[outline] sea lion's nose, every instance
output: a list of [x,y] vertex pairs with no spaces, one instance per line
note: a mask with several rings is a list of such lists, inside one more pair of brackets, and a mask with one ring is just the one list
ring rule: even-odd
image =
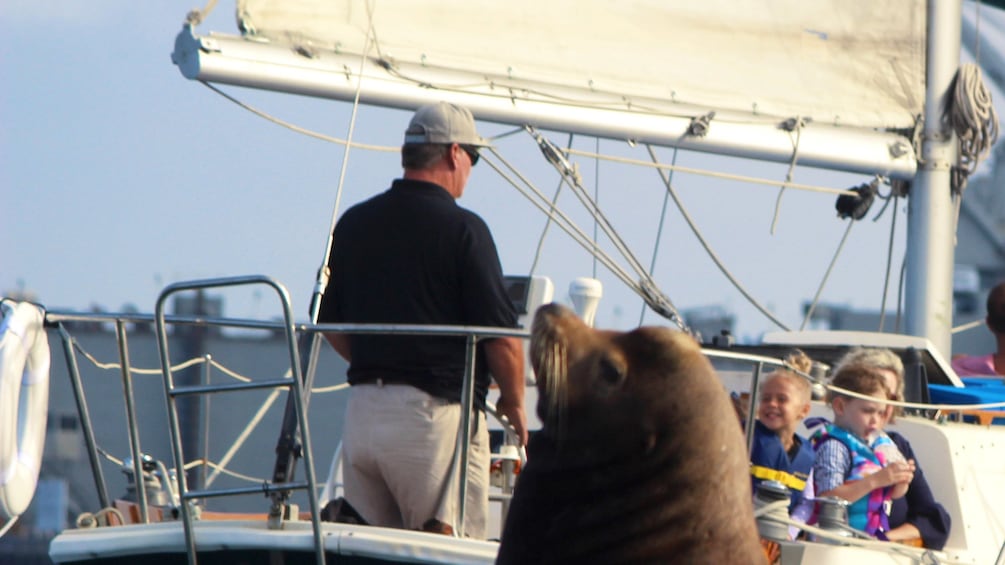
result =
[[558,303],[548,303],[550,304],[545,304],[539,307],[536,313],[536,316],[561,316],[571,312],[569,309]]

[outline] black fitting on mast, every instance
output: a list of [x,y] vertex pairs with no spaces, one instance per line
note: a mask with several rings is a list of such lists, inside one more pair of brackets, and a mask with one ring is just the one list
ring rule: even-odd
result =
[[879,179],[874,179],[872,182],[855,187],[849,190],[857,194],[852,195],[844,194],[838,197],[835,206],[839,217],[843,219],[848,218],[855,220],[860,220],[866,215],[874,200],[878,192]]

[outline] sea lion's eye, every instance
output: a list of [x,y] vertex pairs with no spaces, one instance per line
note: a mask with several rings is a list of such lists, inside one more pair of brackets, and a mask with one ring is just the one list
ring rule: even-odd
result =
[[605,383],[611,385],[616,385],[624,380],[624,371],[620,364],[615,364],[609,357],[603,357],[599,360],[598,377]]

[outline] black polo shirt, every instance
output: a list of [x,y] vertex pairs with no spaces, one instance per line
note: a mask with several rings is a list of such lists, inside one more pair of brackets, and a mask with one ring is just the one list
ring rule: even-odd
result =
[[[517,315],[505,287],[497,251],[488,227],[479,216],[457,205],[455,199],[441,186],[427,182],[399,179],[385,192],[347,210],[335,226],[329,265],[332,274],[321,304],[319,321],[327,323],[387,323],[516,327]],[[459,401],[465,360],[465,337],[350,335],[351,361],[348,374],[350,383],[359,383],[378,378],[412,385],[438,397]],[[479,345],[476,370],[476,403],[483,407],[489,381],[483,346]]]

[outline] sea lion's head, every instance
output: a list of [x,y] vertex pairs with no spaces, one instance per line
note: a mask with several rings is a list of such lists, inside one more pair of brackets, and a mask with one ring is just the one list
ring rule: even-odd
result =
[[[627,332],[597,330],[587,326],[572,310],[556,304],[548,304],[536,311],[531,338],[531,360],[537,376],[539,393],[538,413],[544,425],[543,431],[561,445],[583,449],[596,440],[604,440],[606,452],[654,449],[668,430],[676,429],[680,419],[690,419],[695,410],[678,411],[680,402],[701,402],[706,394],[723,394],[713,369],[692,337],[682,332],[660,327],[643,327]],[[620,439],[612,445],[609,440],[614,434]]]
[[690,335],[667,328],[644,327],[624,332],[592,329],[566,307],[550,304],[536,311],[531,338],[531,360],[537,375],[539,394],[538,412],[544,426],[529,443],[527,465],[523,468],[509,509],[497,563],[502,565],[537,563],[765,563],[754,522],[748,460],[743,438],[724,388],[696,341]]

